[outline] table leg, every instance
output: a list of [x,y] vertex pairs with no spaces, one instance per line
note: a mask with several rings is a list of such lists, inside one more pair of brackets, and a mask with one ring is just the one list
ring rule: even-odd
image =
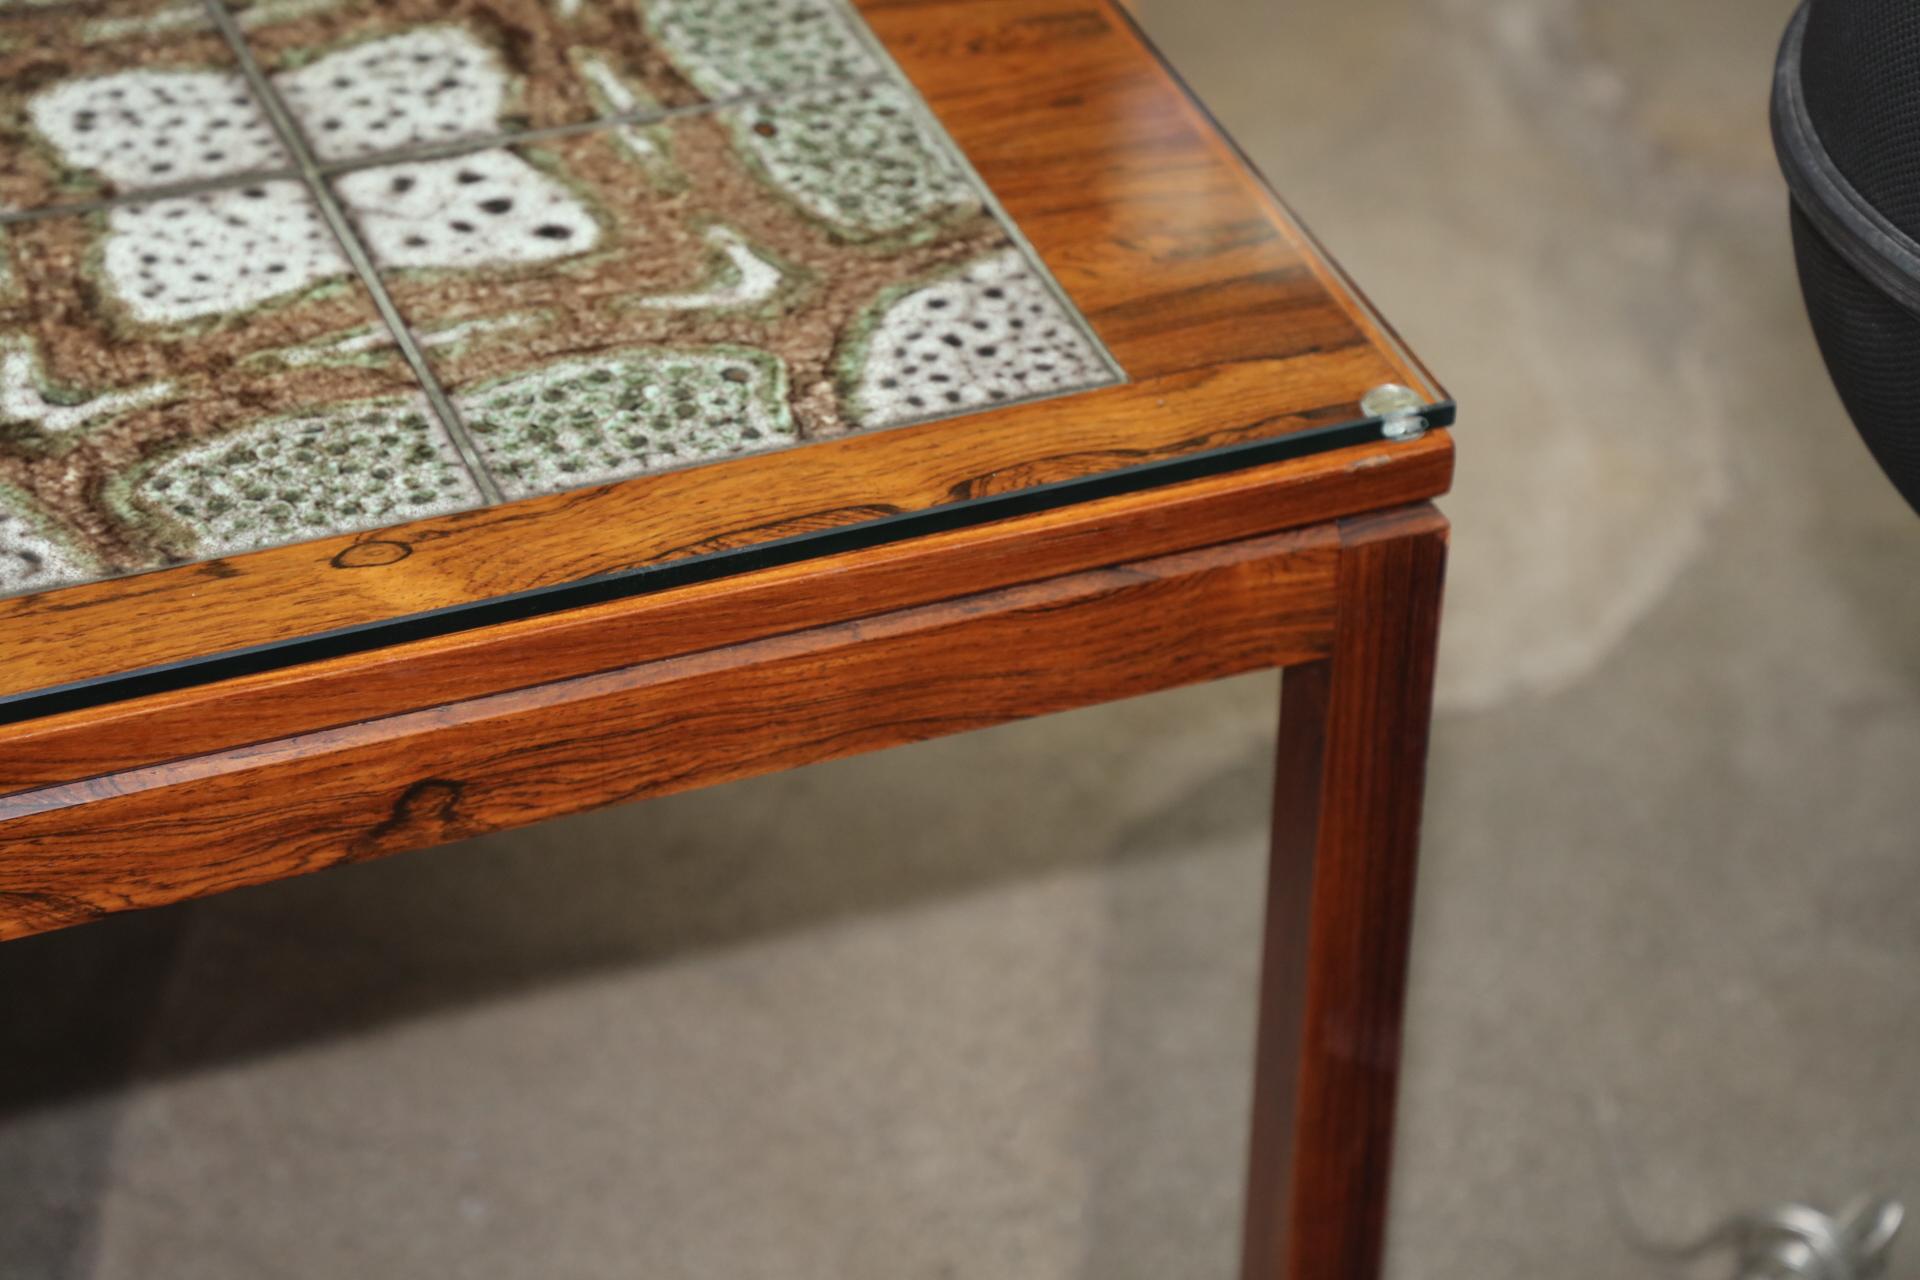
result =
[[1430,506],[1342,522],[1336,636],[1330,658],[1286,670],[1283,693],[1253,1110],[1242,1280],[1372,1280],[1381,1268],[1417,846],[1446,544],[1446,523]]

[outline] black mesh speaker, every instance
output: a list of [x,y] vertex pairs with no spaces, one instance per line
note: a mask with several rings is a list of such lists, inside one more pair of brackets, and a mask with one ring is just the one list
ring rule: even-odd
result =
[[1774,142],[1793,197],[1792,232],[1799,272],[1813,329],[1840,396],[1872,453],[1909,503],[1920,511],[1920,0],[1808,0],[1789,27],[1776,68],[1773,107]]

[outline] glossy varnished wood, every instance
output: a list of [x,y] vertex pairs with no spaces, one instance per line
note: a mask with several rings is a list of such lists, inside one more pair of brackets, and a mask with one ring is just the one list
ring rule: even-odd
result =
[[1242,1280],[1368,1280],[1379,1273],[1383,1247],[1412,906],[1446,543],[1445,522],[1428,507],[1343,522],[1338,588],[1339,621],[1328,658],[1288,670],[1284,682],[1251,1143]]
[[1278,464],[660,593],[52,717],[0,726],[0,795],[272,739],[934,602],[939,600],[1416,501],[1447,488],[1453,453],[1443,433],[1413,444],[1377,444],[1338,455]]
[[1397,381],[1444,398],[1437,384],[1303,228],[1118,5],[1020,0],[858,0],[866,16],[1129,371],[1138,379],[1234,361],[1288,359],[1308,346],[1337,346],[1359,341],[1380,354]]
[[1319,528],[1175,554],[489,696],[0,798],[0,938],[42,931],[128,908],[147,907],[575,812],[1259,668],[1312,660],[1325,653],[1332,626],[1338,542]]
[[1132,379],[1125,386],[936,423],[868,434],[348,537],[339,537],[0,602],[0,696],[479,600],[588,577],[1165,461],[1354,419],[1364,390],[1385,380],[1420,384],[1422,375],[1297,232],[1283,211],[1106,0],[869,0],[863,6],[874,27]]

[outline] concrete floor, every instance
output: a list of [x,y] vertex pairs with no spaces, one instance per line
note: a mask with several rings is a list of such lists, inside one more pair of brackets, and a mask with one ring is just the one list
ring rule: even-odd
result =
[[[1395,1277],[1582,1280],[1664,1274],[1629,1238],[1683,1238],[1737,1206],[1882,1189],[1920,1203],[1920,914],[1920,532],[1844,424],[1803,326],[1764,124],[1764,90],[1786,0],[1150,0],[1144,21],[1303,213],[1464,403],[1453,578],[1418,934],[1390,1268]],[[848,1279],[1231,1276],[1275,683],[1266,676],[1181,692],[579,819],[0,948],[0,1277],[53,1278],[416,1276]]]

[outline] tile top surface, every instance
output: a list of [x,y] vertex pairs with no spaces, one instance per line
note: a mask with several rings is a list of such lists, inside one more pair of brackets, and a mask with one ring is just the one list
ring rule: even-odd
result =
[[0,595],[17,594],[333,534],[1105,385],[1121,375],[858,18],[835,0],[388,0],[260,0],[219,10],[173,0],[0,1]]

